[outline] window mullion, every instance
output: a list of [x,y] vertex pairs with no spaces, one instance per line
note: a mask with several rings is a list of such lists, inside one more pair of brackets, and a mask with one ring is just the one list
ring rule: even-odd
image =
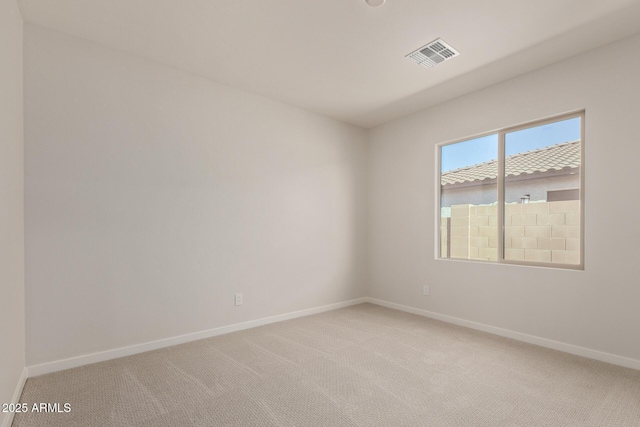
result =
[[498,231],[498,262],[502,262],[505,258],[504,256],[505,240],[504,236],[505,226],[504,222],[505,202],[505,132],[499,132],[498,137],[498,148],[497,181],[497,189],[498,195],[497,199]]

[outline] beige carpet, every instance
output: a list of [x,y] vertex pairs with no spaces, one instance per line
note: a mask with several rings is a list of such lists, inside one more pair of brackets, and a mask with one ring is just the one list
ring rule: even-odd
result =
[[385,426],[640,426],[640,372],[538,347],[368,304],[348,308],[29,379],[22,395],[22,402],[71,403],[71,412],[67,414],[35,413],[17,414],[13,426]]

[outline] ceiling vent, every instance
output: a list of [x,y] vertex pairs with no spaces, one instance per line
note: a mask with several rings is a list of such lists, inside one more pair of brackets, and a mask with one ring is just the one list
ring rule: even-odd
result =
[[459,52],[446,43],[441,39],[437,39],[405,56],[412,59],[420,65],[429,68],[459,55]]

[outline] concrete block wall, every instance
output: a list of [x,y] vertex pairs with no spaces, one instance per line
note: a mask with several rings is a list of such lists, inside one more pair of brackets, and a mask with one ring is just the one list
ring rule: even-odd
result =
[[[506,204],[505,209],[505,259],[510,260],[567,264],[580,264],[580,200],[573,201],[541,202],[522,204]],[[464,204],[451,206],[451,219],[442,218],[441,227],[441,253],[444,257],[450,249],[450,258],[496,261],[498,257],[498,219],[497,206],[478,206]],[[450,221],[450,235],[448,234],[447,221]]]

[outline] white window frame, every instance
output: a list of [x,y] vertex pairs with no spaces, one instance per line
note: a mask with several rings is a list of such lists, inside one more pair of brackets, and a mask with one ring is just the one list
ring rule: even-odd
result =
[[[502,128],[488,132],[437,144],[435,148],[436,167],[435,171],[436,191],[435,252],[437,260],[448,261],[476,262],[483,263],[515,265],[548,268],[555,268],[575,270],[584,270],[585,226],[585,193],[584,189],[585,165],[585,123],[586,111],[583,109]],[[580,148],[580,175],[579,184],[580,206],[580,264],[564,264],[515,260],[508,260],[504,258],[505,239],[505,200],[505,138],[506,134],[574,118],[580,118],[581,127]],[[441,251],[442,247],[441,224],[441,147],[497,134],[498,136],[498,168],[497,185],[498,239],[498,261],[475,260],[460,258],[450,258],[442,257]]]

